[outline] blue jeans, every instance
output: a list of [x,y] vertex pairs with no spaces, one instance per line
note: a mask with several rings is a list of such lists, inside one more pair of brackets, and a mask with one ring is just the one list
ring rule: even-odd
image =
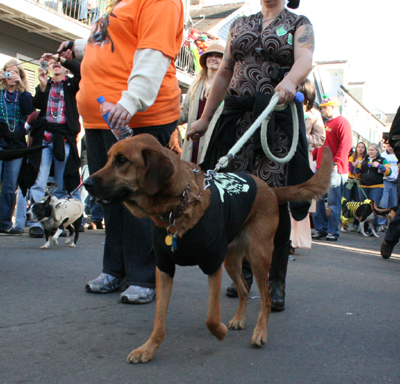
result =
[[[30,189],[31,202],[36,202],[45,196],[45,189],[49,179],[52,164],[53,164],[54,170],[55,191],[54,195],[59,199],[64,198],[68,195],[64,188],[64,173],[70,150],[70,145],[66,142],[64,143],[65,153],[65,157],[64,161],[55,160],[53,149],[53,141],[48,146],[42,150],[41,161],[39,171],[35,183]],[[41,226],[40,223],[28,221],[28,227]]]
[[[17,199],[16,210],[15,219],[14,223],[13,228],[19,230],[24,230],[26,222],[27,202],[27,196],[24,196],[23,195],[20,188],[18,188],[17,195]],[[27,195],[28,195],[29,191],[28,189]]]
[[[155,256],[152,250],[152,235],[150,218],[142,219],[137,218],[121,203],[117,203],[103,206],[106,236],[103,260],[103,272],[116,277],[126,277],[127,284],[150,288],[155,288]],[[90,175],[103,168],[107,161],[107,153],[111,146],[117,141],[110,130],[98,129],[86,129],[87,156]],[[176,126],[176,122],[169,124],[155,127],[139,128],[134,129],[135,134],[148,133],[156,137],[163,146],[167,146],[170,137]]]
[[343,195],[348,202],[354,201],[357,202],[365,200],[360,196],[361,191],[359,191],[359,181],[358,183],[353,181],[349,181],[345,183],[344,188],[344,193]]
[[[85,215],[91,215],[92,221],[101,222],[104,217],[103,208],[97,203],[95,198],[89,195],[84,187],[82,187],[81,192],[81,197],[85,206]],[[82,181],[84,181],[90,176],[88,166],[84,165],[81,170],[82,177]]]
[[341,211],[341,201],[344,191],[344,185],[347,178],[347,174],[339,174],[335,168],[332,173],[331,182],[331,186],[326,196],[327,196],[328,207],[330,211],[329,219],[326,213],[325,198],[322,198],[317,201],[316,211],[313,215],[314,228],[319,232],[323,234],[327,234],[329,233],[339,238],[339,230]]
[[[10,161],[0,161],[0,180],[2,180],[1,194],[0,199],[0,230],[6,230],[12,228],[12,221],[11,221],[15,203],[15,194],[17,186],[17,183],[22,163],[22,158]],[[0,150],[4,150],[4,148],[0,147]]]
[[[397,204],[397,182],[392,182],[385,180],[384,181],[384,188],[381,200],[380,199],[379,207],[384,208],[395,207]],[[380,226],[381,225],[385,225],[387,222],[387,220],[383,218],[379,218],[378,222]]]
[[[373,201],[378,205],[378,202],[380,202],[382,197],[383,192],[383,188],[365,188],[361,187],[361,194],[366,198],[364,199],[369,199]],[[375,217],[373,224],[376,231],[378,228],[378,217]]]

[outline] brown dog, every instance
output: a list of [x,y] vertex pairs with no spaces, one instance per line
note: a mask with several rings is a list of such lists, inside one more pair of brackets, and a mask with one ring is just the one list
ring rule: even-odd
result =
[[[251,265],[260,294],[260,313],[252,338],[252,344],[259,347],[267,341],[267,327],[271,306],[271,300],[268,288],[268,275],[274,246],[273,241],[279,222],[278,205],[290,201],[305,201],[322,195],[329,188],[332,163],[330,149],[325,150],[320,171],[305,183],[297,186],[272,189],[262,180],[249,175],[239,174],[229,174],[217,177],[208,188],[204,188],[205,176],[197,165],[179,159],[177,155],[165,148],[151,135],[141,134],[117,143],[110,149],[106,166],[86,180],[85,186],[89,192],[104,203],[123,200],[128,209],[137,217],[150,217],[155,223],[153,236],[157,263],[156,276],[157,295],[154,328],[149,340],[143,345],[129,354],[128,361],[134,363],[149,362],[164,338],[166,316],[173,283],[174,265],[198,265],[209,277],[209,305],[206,324],[211,334],[221,341],[227,333],[227,327],[221,323],[220,298],[222,271],[222,263],[238,289],[239,305],[236,315],[228,324],[229,329],[242,329],[245,325],[245,317],[248,295],[248,290],[241,273],[242,260],[245,256]],[[219,208],[230,201],[229,196],[239,196],[238,189],[245,192],[254,191],[243,222],[235,227],[234,234],[223,237],[225,243],[219,248],[213,244],[214,240],[201,235],[212,223],[203,223],[210,214],[217,212],[217,217],[224,215],[227,208]],[[207,247],[198,263],[193,258],[198,245]],[[225,235],[226,221],[220,230],[209,230],[209,236]],[[209,252],[212,257],[208,259],[212,266],[203,264],[203,259]],[[220,193],[222,202],[215,206],[213,201]],[[188,239],[191,233],[200,233],[200,238]],[[214,248],[221,249],[215,256],[219,261],[213,259]],[[195,232],[198,225],[203,225],[200,232]],[[168,263],[172,257],[175,264]],[[235,183],[239,178],[243,184]]]

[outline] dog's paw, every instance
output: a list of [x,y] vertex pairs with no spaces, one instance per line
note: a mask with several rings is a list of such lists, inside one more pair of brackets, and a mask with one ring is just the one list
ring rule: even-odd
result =
[[71,238],[69,237],[65,240],[65,244],[69,244],[71,242]]
[[151,352],[141,348],[137,348],[139,349],[134,350],[128,355],[127,359],[128,363],[132,363],[136,364],[141,363],[146,363],[153,359],[153,357],[154,353]]
[[267,330],[262,330],[257,327],[256,328],[254,331],[252,338],[252,345],[257,346],[255,347],[260,347],[266,343],[267,341]]
[[43,246],[40,247],[40,249],[48,249],[50,246],[50,242],[46,242]]
[[76,247],[76,244],[75,243],[71,243],[69,246],[69,247],[74,248]]
[[228,328],[232,330],[239,330],[244,329],[246,320],[245,318],[238,318],[235,316],[228,324]]
[[368,234],[367,234],[363,232],[361,232],[363,236],[368,237]]
[[211,334],[217,338],[218,340],[222,341],[225,337],[227,333],[227,327],[222,323],[218,323],[220,324],[215,324],[215,326],[211,325],[212,324],[207,324],[207,326]]
[[377,235],[379,234],[373,233],[371,234],[375,237],[378,238],[381,236]]
[[54,247],[58,246],[58,242],[56,238],[55,240],[53,237],[52,242],[53,246],[56,246]]

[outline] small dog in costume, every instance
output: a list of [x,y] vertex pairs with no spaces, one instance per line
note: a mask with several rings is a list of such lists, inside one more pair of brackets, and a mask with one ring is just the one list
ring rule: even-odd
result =
[[[73,198],[60,199],[60,200],[53,196],[45,196],[38,202],[31,205],[27,213],[28,220],[39,222],[43,225],[46,241],[44,245],[39,248],[46,249],[50,247],[50,239],[54,246],[58,246],[58,238],[64,229],[68,230],[69,234],[65,242],[67,244],[71,243],[69,247],[75,247],[79,237],[79,231],[81,224],[84,211],[84,206],[81,201]],[[72,237],[75,232],[74,240],[71,242]]]
[[[367,199],[362,202],[348,202],[343,196],[342,200],[341,223],[344,227],[344,225],[350,223],[351,220],[355,218],[359,221],[359,227],[358,232],[361,232],[363,236],[368,236],[364,230],[364,224],[367,223],[372,232],[373,236],[379,237],[374,228],[373,223],[376,216],[387,219],[389,215],[392,210],[391,208],[384,209],[377,207],[376,203],[371,200]],[[344,229],[340,229],[343,231],[347,231]]]

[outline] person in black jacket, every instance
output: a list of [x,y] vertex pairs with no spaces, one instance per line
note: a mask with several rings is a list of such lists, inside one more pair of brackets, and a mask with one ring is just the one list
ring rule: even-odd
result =
[[[385,235],[384,240],[381,245],[381,255],[384,259],[388,259],[392,254],[395,245],[399,242],[400,238],[400,209],[397,209],[397,213],[391,222]],[[398,160],[400,160],[400,107],[399,107],[392,123],[389,135],[389,142],[390,146],[394,149],[394,152]],[[398,204],[400,204],[400,188],[399,183],[397,188],[398,198]],[[398,178],[398,183],[400,182],[400,178]]]
[[[77,136],[80,131],[80,124],[76,101],[76,94],[79,90],[80,72],[80,63],[74,60],[67,60],[57,55],[43,54],[41,61],[47,61],[53,77],[49,78],[46,70],[41,69],[39,75],[39,81],[33,101],[34,106],[40,110],[38,118],[32,126],[31,136],[33,140],[32,145],[48,145],[40,153],[29,156],[29,161],[20,184],[24,184],[23,189],[30,188],[31,200],[38,201],[45,195],[45,189],[53,164],[55,184],[57,188],[54,195],[58,198],[64,198],[78,187],[80,183],[79,167],[80,163],[77,147]],[[29,237],[43,237],[44,232],[40,224],[29,222]],[[80,199],[79,192],[75,191],[74,197]],[[68,70],[73,74],[72,78],[68,76]]]

